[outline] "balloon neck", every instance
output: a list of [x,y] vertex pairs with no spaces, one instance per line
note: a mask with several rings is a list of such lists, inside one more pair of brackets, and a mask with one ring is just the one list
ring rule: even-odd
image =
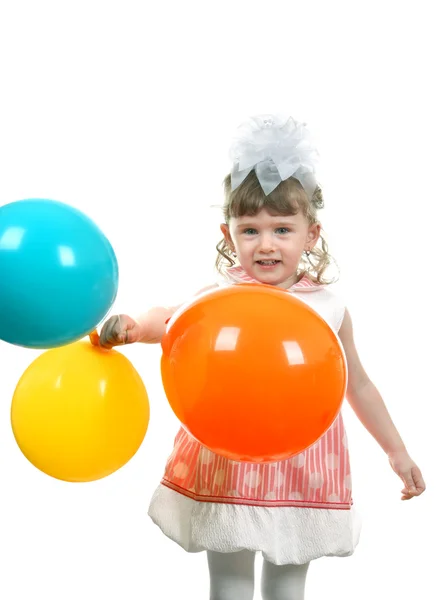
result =
[[98,334],[96,329],[89,334],[89,338],[92,345],[95,346],[99,346],[99,334]]

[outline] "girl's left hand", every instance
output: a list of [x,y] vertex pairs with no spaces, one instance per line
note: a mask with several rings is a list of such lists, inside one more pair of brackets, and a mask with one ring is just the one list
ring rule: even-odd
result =
[[426,486],[419,468],[406,451],[401,451],[397,452],[392,452],[387,455],[391,466],[394,471],[402,480],[405,486],[401,491],[402,495],[401,500],[408,500],[415,496],[418,496],[424,492],[426,488]]

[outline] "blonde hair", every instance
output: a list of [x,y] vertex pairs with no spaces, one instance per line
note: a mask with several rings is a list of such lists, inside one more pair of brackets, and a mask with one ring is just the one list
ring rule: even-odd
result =
[[[267,196],[265,195],[254,170],[253,170],[236,190],[231,191],[231,177],[229,173],[223,181],[225,198],[223,206],[223,216],[227,225],[231,219],[247,215],[254,216],[264,207],[271,214],[284,216],[295,215],[301,210],[310,225],[320,223],[316,212],[324,206],[321,187],[317,186],[311,200],[298,180],[292,177],[282,182]],[[311,279],[317,283],[324,284],[334,283],[336,278],[327,279],[325,275],[331,265],[337,265],[328,250],[328,245],[321,229],[321,235],[317,243],[308,256],[304,252],[299,265],[299,274],[307,273]],[[224,238],[215,246],[218,252],[215,265],[218,271],[223,274],[226,268],[236,264],[235,257]]]

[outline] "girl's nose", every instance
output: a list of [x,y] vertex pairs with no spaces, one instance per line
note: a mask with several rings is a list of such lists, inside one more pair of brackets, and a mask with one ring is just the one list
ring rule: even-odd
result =
[[274,250],[274,243],[273,236],[270,234],[262,234],[260,238],[260,251],[264,253],[266,253],[270,252]]

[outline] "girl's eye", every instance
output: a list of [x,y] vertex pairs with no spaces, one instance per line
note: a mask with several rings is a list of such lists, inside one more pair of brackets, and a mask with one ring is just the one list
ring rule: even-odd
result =
[[248,228],[244,230],[243,233],[249,235],[253,235],[257,233],[256,229],[252,228]]
[[279,233],[283,234],[291,232],[289,231],[291,230],[285,227],[280,227],[276,229],[276,232]]

